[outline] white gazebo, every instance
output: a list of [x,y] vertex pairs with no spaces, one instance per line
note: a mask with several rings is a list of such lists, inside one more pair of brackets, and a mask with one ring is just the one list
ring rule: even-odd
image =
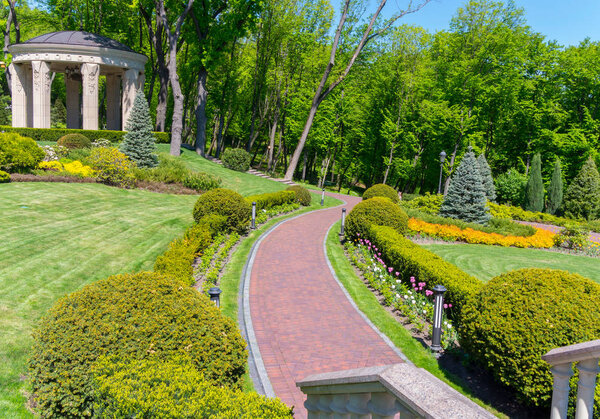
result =
[[63,31],[50,33],[33,38],[23,43],[10,45],[8,48],[13,57],[9,68],[12,78],[12,126],[19,127],[50,128],[51,88],[54,73],[65,73],[67,120],[67,128],[99,130],[99,111],[98,96],[100,76],[106,76],[106,88],[107,130],[122,130],[131,110],[138,89],[143,88],[144,80],[144,68],[147,57],[112,39],[95,34],[77,31]]

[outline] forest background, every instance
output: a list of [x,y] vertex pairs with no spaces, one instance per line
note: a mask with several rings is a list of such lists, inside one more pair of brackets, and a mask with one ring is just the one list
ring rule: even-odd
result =
[[[176,0],[47,0],[30,7],[26,1],[5,0],[0,15],[4,36],[5,67],[11,61],[6,45],[58,30],[82,30],[111,37],[148,56],[144,90],[157,131],[166,131],[195,147],[199,153],[217,156],[227,147],[245,147],[267,171],[282,175],[289,167],[328,63],[335,59],[325,90],[342,76],[343,80],[320,102],[298,162],[295,177],[317,183],[330,182],[340,187],[384,182],[405,192],[437,192],[441,150],[449,154],[443,168],[444,187],[470,144],[478,154],[485,153],[495,176],[514,168],[526,176],[534,153],[541,153],[543,179],[548,185],[555,160],[560,158],[565,185],[569,183],[590,155],[600,164],[598,152],[600,129],[600,44],[585,38],[579,45],[564,47],[528,27],[523,11],[510,2],[469,1],[457,10],[447,29],[432,34],[420,26],[393,24],[395,2],[385,6],[391,10],[375,21],[369,37],[345,79],[343,75],[373,15],[366,2],[349,0],[346,22],[339,30],[339,44],[332,54],[339,17],[329,0]],[[65,122],[63,74],[55,74],[52,87],[52,126],[63,127]],[[0,77],[0,124],[10,124],[10,94],[6,77]],[[106,120],[104,78],[100,82],[101,126]],[[171,152],[178,153],[178,142]]]

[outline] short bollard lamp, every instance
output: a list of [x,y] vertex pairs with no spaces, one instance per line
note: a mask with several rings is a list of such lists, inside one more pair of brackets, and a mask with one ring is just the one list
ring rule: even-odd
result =
[[434,297],[434,314],[433,325],[432,344],[431,348],[434,352],[438,353],[442,349],[441,344],[442,324],[443,304],[444,298],[444,294],[447,290],[444,286],[440,285],[436,285],[433,289]]
[[251,229],[255,229],[256,227],[256,202],[252,202],[252,216],[251,225]]
[[210,300],[215,304],[217,308],[220,308],[220,295],[223,291],[218,287],[213,287],[208,290],[209,297],[210,295]]
[[342,208],[341,226],[339,235],[342,237],[345,235],[345,224],[346,212],[346,208]]
[[324,206],[325,193],[325,189],[323,187],[322,191],[321,200],[321,206]]

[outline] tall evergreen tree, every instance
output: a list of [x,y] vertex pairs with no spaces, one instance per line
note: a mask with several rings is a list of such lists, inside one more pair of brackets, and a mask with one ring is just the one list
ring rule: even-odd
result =
[[155,138],[152,129],[152,123],[149,112],[148,104],[142,91],[138,91],[135,98],[133,107],[126,125],[127,132],[124,136],[120,147],[120,151],[127,155],[139,167],[154,167],[159,163],[155,152]]
[[51,109],[51,124],[52,128],[66,128],[66,122],[67,112],[65,107],[62,101],[58,97],[55,101],[54,105]]
[[541,172],[541,155],[538,153],[534,155],[532,162],[530,175],[526,186],[525,197],[525,209],[529,211],[539,212],[543,210],[544,204],[544,189]]
[[495,188],[494,181],[492,176],[490,167],[486,159],[484,154],[482,152],[477,159],[477,162],[482,181],[486,194],[488,200],[495,203],[496,197],[496,193]]
[[490,218],[489,210],[487,206],[486,192],[481,177],[478,164],[470,145],[468,151],[464,156],[461,163],[453,176],[446,196],[440,210],[440,216],[455,218],[470,222],[474,222],[482,224],[486,223]]
[[561,171],[561,167],[560,160],[557,158],[555,162],[552,176],[549,189],[547,203],[547,212],[551,214],[555,214],[561,206],[563,199],[563,185]]
[[564,202],[565,215],[573,218],[596,219],[600,213],[600,176],[595,163],[591,155],[578,174],[573,180],[566,191]]

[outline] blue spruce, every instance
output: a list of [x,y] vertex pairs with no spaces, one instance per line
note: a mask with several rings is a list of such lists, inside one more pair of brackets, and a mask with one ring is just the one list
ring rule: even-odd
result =
[[152,123],[147,102],[141,90],[137,92],[135,100],[127,122],[125,128],[127,132],[124,136],[119,150],[129,157],[138,167],[145,168],[151,168],[157,166],[158,162],[157,156],[155,153],[155,138],[152,129]]

